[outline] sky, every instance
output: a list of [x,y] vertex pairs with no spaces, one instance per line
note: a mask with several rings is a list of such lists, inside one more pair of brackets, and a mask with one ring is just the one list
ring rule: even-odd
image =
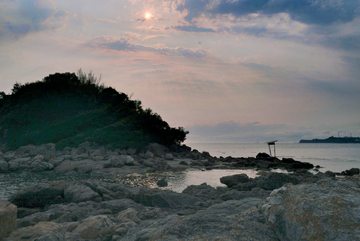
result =
[[173,127],[181,126],[188,130],[187,143],[198,142],[264,142],[277,139],[281,142],[297,142],[301,139],[324,138],[331,136],[360,136],[360,0],[147,0],[0,0],[0,91],[10,94],[14,83],[34,82],[54,73],[77,72],[80,68],[86,72],[92,72],[101,79],[102,83],[141,101],[143,108],[151,108]]

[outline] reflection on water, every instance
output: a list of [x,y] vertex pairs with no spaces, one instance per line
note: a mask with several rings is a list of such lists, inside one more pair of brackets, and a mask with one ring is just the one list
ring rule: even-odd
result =
[[145,175],[133,174],[117,178],[120,183],[129,184],[140,187],[160,188],[156,184],[160,179],[165,178],[168,183],[168,186],[160,189],[172,190],[180,193],[187,187],[191,185],[199,185],[203,183],[206,183],[211,186],[216,187],[222,186],[225,187],[225,185],[220,182],[220,177],[238,174],[245,174],[252,178],[258,176],[256,171],[251,169],[243,170],[215,170],[204,171],[198,170],[189,170],[182,172],[149,173]]

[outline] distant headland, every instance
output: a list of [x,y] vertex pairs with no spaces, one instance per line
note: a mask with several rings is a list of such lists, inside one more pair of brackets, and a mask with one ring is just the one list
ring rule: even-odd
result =
[[360,144],[360,137],[336,137],[332,136],[326,139],[320,139],[304,140],[300,140],[299,144],[300,143],[356,143]]

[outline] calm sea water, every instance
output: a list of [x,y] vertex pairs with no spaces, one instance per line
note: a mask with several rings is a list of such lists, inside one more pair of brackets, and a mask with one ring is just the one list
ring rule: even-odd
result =
[[[292,158],[299,161],[312,163],[312,164],[321,166],[320,171],[324,172],[328,170],[335,172],[340,172],[354,167],[356,168],[360,168],[360,144],[311,144],[289,143],[276,143],[276,156],[279,158]],[[229,156],[236,157],[255,157],[260,152],[265,152],[269,154],[269,149],[267,143],[187,143],[187,145],[201,152],[204,151],[208,151],[213,156],[221,156],[225,157]],[[273,146],[272,145],[271,150],[273,155]]]

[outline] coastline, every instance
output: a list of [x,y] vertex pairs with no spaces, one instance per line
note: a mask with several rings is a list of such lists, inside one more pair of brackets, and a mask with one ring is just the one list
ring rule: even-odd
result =
[[[349,206],[349,210],[360,207],[359,194],[351,191],[352,183],[360,182],[358,169],[336,174],[345,176],[339,180],[333,172],[312,174],[308,170],[313,170],[313,164],[298,162],[291,158],[278,159],[261,152],[255,157],[215,157],[206,152],[192,150],[185,146],[169,149],[157,144],[140,152],[130,148],[126,150],[108,150],[90,143],[83,143],[77,148],[65,148],[61,151],[55,149],[53,144],[38,146],[24,146],[13,152],[2,153],[1,158],[7,162],[8,171],[16,175],[36,173],[47,173],[54,176],[71,173],[77,176],[83,175],[94,176],[104,174],[103,179],[92,178],[80,180],[56,180],[25,187],[12,194],[7,201],[0,201],[0,212],[7,212],[10,219],[3,221],[9,229],[0,231],[0,238],[7,236],[6,240],[88,240],[158,240],[199,239],[212,240],[220,237],[227,240],[238,240],[243,236],[247,240],[261,240],[298,239],[311,234],[315,238],[325,234],[315,230],[303,223],[293,211],[307,212],[296,200],[307,200],[325,212],[339,210],[350,200],[357,200]],[[160,187],[167,184],[166,176],[157,176],[153,181],[156,185],[149,187],[133,185],[142,177],[151,177],[151,173],[161,173],[168,172],[179,173],[188,170],[197,170],[205,174],[215,170],[240,170],[244,168],[256,169],[259,175],[251,177],[245,174],[238,174],[221,177],[220,181],[227,186],[214,188],[204,183],[199,185],[189,185],[180,194]],[[133,173],[138,173],[127,179],[127,183],[107,180],[106,175],[126,177]],[[341,237],[359,238],[360,235],[351,233],[352,227],[340,227],[346,233]],[[352,220],[359,225],[350,211],[337,214],[341,219]],[[328,233],[334,226],[320,220],[320,224]],[[272,172],[272,168],[282,168],[289,171],[288,174]],[[319,196],[314,201],[308,190],[316,196],[325,192],[328,197],[320,204],[325,196]],[[318,213],[306,214],[308,219],[319,220]],[[329,197],[343,202],[332,204],[325,202]],[[194,229],[193,222],[202,224],[200,229]],[[303,230],[307,232],[293,233],[293,229]],[[286,222],[289,230],[285,229],[281,222]],[[290,220],[286,220],[289,215],[296,215]],[[349,194],[339,196],[338,191]],[[289,208],[283,204],[293,202]],[[325,221],[330,214],[325,214]],[[332,190],[337,186],[340,190]]]

